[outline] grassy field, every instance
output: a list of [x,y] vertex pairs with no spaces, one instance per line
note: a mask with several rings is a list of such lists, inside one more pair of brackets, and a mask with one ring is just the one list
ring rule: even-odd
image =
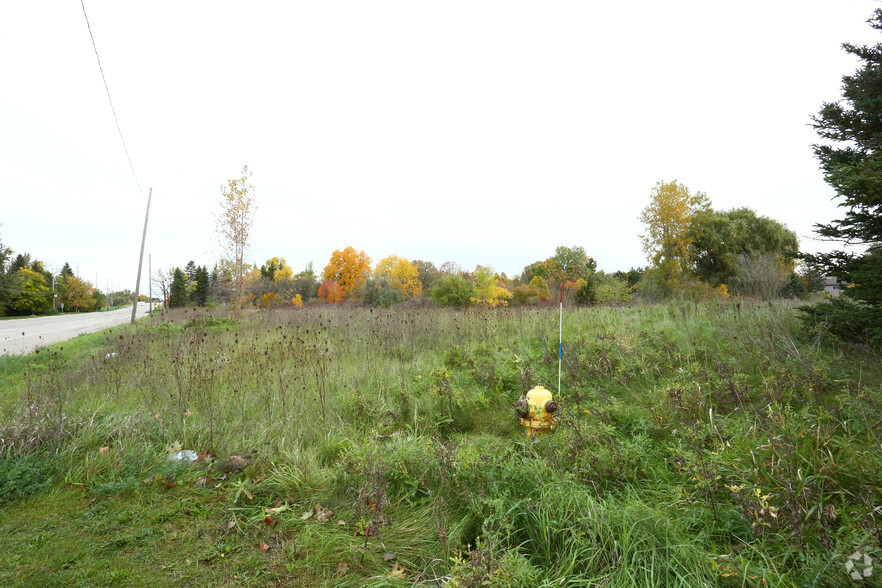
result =
[[[579,586],[830,586],[882,584],[882,568],[874,574],[866,561],[882,562],[882,362],[870,349],[838,346],[800,330],[793,305],[734,302],[566,310],[563,391],[556,392],[558,308],[480,311],[382,310],[325,306],[233,316],[183,309],[44,349],[31,357],[0,357],[0,584],[4,585]],[[514,414],[513,403],[537,383],[554,390],[561,424],[548,436],[528,441]],[[169,455],[183,448],[200,454],[197,463],[170,461]]]

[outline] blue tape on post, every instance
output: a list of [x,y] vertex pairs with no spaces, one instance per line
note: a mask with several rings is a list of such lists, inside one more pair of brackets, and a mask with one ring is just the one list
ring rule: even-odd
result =
[[562,359],[562,343],[560,343],[559,346],[559,359]]

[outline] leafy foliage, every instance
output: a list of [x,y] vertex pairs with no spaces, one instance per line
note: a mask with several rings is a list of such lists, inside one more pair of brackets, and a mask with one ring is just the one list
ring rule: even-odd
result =
[[249,268],[245,265],[244,256],[248,247],[256,205],[253,198],[254,187],[250,182],[251,174],[248,170],[247,166],[243,166],[240,177],[228,180],[226,185],[222,187],[221,212],[217,220],[217,228],[222,247],[225,249],[232,275],[236,306],[241,309],[244,299],[245,289],[244,280]]
[[390,288],[399,292],[403,299],[422,296],[423,286],[419,278],[419,271],[416,265],[406,259],[393,255],[381,260],[377,265],[374,271],[374,275],[378,278],[386,279]]
[[784,225],[770,218],[758,215],[750,208],[741,208],[724,211],[715,211],[705,207],[697,211],[689,223],[688,236],[694,255],[695,275],[713,286],[732,284],[739,272],[739,256],[758,257],[764,255],[775,256],[778,264],[787,275],[793,270],[793,259],[798,250],[798,242],[795,234]]
[[422,285],[424,292],[429,292],[441,275],[439,269],[431,262],[420,260],[414,260],[412,263],[417,267],[419,281]]
[[535,278],[540,278],[547,283],[556,287],[565,282],[576,282],[581,279],[589,279],[596,268],[596,261],[588,256],[584,248],[580,246],[567,247],[558,245],[553,256],[543,261],[537,261],[525,267],[521,275],[521,282],[528,284]]
[[370,274],[371,258],[363,251],[357,251],[351,245],[342,250],[335,250],[332,254],[330,259],[323,272],[325,282],[335,282],[341,290],[343,296],[350,296],[362,288]]
[[474,302],[493,307],[507,305],[507,301],[512,298],[512,294],[502,285],[500,277],[492,266],[486,266],[478,265],[473,274],[475,287]]
[[404,301],[404,297],[400,289],[394,287],[388,278],[384,277],[374,277],[366,280],[365,284],[362,288],[360,297],[364,306],[388,308],[393,305]]
[[436,305],[443,307],[465,308],[471,305],[476,293],[475,285],[470,281],[458,275],[450,274],[442,277],[436,282],[435,286],[432,290],[431,295]]
[[326,302],[333,303],[341,302],[345,296],[345,292],[341,286],[336,282],[330,280],[326,280],[319,286],[317,293],[318,297]]
[[15,283],[15,290],[10,299],[9,310],[11,314],[23,315],[47,313],[52,307],[52,292],[43,273],[35,270],[30,267],[25,266],[18,268],[14,275]]
[[61,299],[67,309],[82,311],[88,311],[95,310],[97,305],[97,301],[94,295],[95,290],[91,283],[80,279],[75,276],[72,275],[62,278],[63,294]]
[[640,219],[644,226],[645,233],[640,236],[644,251],[653,267],[660,272],[661,282],[675,286],[685,276],[693,264],[692,241],[689,231],[693,216],[702,211],[709,210],[709,202],[705,194],[701,192],[691,193],[686,186],[674,180],[670,182],[659,181],[651,191],[650,202],[641,212]]
[[[863,243],[870,247],[861,255],[840,250],[825,254],[803,256],[810,265],[853,286],[844,293],[849,299],[861,302],[849,308],[848,302],[826,305],[807,314],[809,324],[829,323],[832,333],[854,333],[853,318],[864,317],[871,337],[878,342],[878,336],[871,335],[882,322],[882,149],[882,100],[882,42],[871,46],[858,46],[846,43],[843,49],[861,60],[862,64],[855,74],[842,77],[843,101],[823,104],[817,116],[813,117],[814,128],[825,142],[814,146],[815,155],[819,160],[825,179],[836,191],[846,212],[844,218],[816,226],[817,232],[824,237],[849,243]],[[876,9],[868,22],[873,29],[882,32],[882,9]]]
[[617,304],[627,302],[631,297],[631,293],[632,289],[626,280],[614,274],[608,274],[602,271],[596,273],[593,280],[593,290],[594,302],[601,304]]

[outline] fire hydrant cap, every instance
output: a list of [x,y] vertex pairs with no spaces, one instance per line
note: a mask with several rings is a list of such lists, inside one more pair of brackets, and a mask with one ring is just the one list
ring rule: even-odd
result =
[[551,392],[540,385],[530,390],[526,395],[526,399],[531,406],[532,410],[537,414],[545,410],[545,407],[548,402],[553,401]]

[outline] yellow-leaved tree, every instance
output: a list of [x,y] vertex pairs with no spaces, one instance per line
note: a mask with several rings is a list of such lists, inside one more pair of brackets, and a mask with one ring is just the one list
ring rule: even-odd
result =
[[90,311],[95,309],[97,303],[94,296],[95,288],[88,282],[71,275],[64,278],[64,294],[62,300],[66,308],[81,311]]
[[245,264],[244,255],[248,247],[256,205],[253,198],[254,188],[250,182],[251,174],[245,165],[242,169],[240,177],[228,180],[226,185],[222,186],[221,212],[216,221],[220,244],[223,249],[231,270],[236,308],[241,309],[244,300],[245,278],[251,267]]
[[423,286],[419,278],[419,272],[417,266],[409,260],[392,255],[381,260],[377,265],[374,272],[375,277],[387,279],[391,288],[399,291],[405,299],[413,297],[418,297],[422,295]]
[[473,273],[476,290],[475,303],[482,304],[492,307],[503,306],[508,306],[508,300],[512,298],[512,293],[507,290],[501,283],[500,277],[496,273],[494,268],[488,265],[486,266],[478,265]]
[[676,287],[692,265],[691,239],[689,235],[690,222],[696,213],[710,208],[710,204],[705,194],[701,192],[691,193],[687,187],[675,180],[670,182],[659,181],[651,191],[649,204],[644,208],[639,217],[645,228],[645,232],[640,235],[644,251],[653,267],[658,273],[661,280],[668,286]]
[[342,250],[335,250],[332,254],[328,263],[323,272],[323,279],[327,282],[335,282],[340,288],[344,296],[351,296],[360,290],[370,275],[371,258],[363,251],[357,251],[351,245]]

